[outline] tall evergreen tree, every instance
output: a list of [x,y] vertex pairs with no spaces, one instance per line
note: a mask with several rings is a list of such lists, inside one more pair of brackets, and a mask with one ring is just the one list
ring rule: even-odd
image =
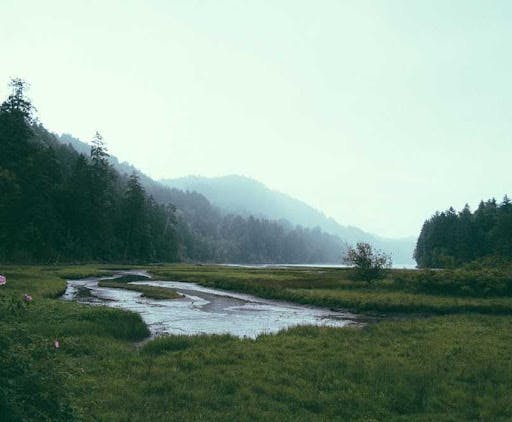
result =
[[[165,262],[177,259],[175,230],[172,207],[163,207],[155,204],[145,193],[135,178],[125,180],[111,166],[106,146],[100,134],[96,133],[92,141],[90,157],[86,157],[63,145],[51,134],[36,122],[32,105],[25,95],[26,83],[17,79],[11,82],[12,93],[0,106],[0,262],[117,261],[125,258],[125,235],[123,229],[126,222],[131,222],[137,235],[129,255],[130,260],[147,261],[156,256]],[[143,208],[135,210],[135,199],[136,195]],[[125,204],[130,208],[127,212],[122,211]]]
[[124,260],[140,257],[147,259],[151,258],[150,243],[151,242],[147,218],[147,200],[143,189],[136,174],[132,174],[128,180],[122,204],[123,204],[124,251],[123,256]]

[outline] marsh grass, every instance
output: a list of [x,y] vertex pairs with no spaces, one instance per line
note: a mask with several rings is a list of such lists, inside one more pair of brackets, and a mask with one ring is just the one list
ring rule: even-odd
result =
[[[8,275],[8,284],[0,292],[0,420],[93,420],[108,421],[227,420],[400,420],[404,421],[471,420],[512,420],[512,317],[472,314],[389,320],[359,328],[298,327],[273,335],[263,335],[254,340],[226,336],[166,336],[135,346],[150,334],[138,314],[105,307],[84,305],[52,299],[62,288],[62,274],[78,273],[74,268],[60,268],[44,271],[39,267],[1,267],[0,272]],[[386,307],[396,306],[410,291],[393,291],[384,281],[371,288],[363,284],[352,283],[344,271],[243,271],[185,266],[161,266],[150,269],[154,275],[167,279],[195,281],[214,286],[228,283],[224,288],[258,289],[271,295],[282,289],[290,300],[321,301],[333,295],[336,302],[342,295],[353,294],[352,301],[378,303],[376,295],[397,294],[385,297]],[[23,304],[17,313],[8,312],[8,303],[26,293],[34,295],[33,303]],[[60,340],[60,349],[54,349],[53,339]],[[95,268],[87,267],[85,273],[92,274]],[[435,300],[445,297],[430,295]]]
[[[68,270],[55,272],[39,267],[3,267],[0,271],[7,276],[7,284],[0,289],[0,420],[10,421],[25,420],[67,420],[81,419],[81,407],[74,404],[74,392],[69,389],[71,381],[78,376],[72,356],[87,354],[96,355],[99,348],[106,344],[111,345],[141,340],[150,334],[140,315],[116,309],[86,306],[53,299],[64,292],[66,283],[58,274],[69,274]],[[26,292],[33,297],[33,301],[28,303],[21,300]],[[86,342],[87,348],[77,348],[77,344]],[[55,349],[54,340],[59,340],[61,348]],[[90,275],[91,271],[87,269],[86,274]]]
[[[387,322],[362,329],[337,329],[317,327],[298,327],[277,335],[261,336],[255,340],[241,339],[228,336],[170,336],[151,341],[136,354],[126,351],[102,365],[89,369],[90,376],[101,372],[109,381],[95,387],[94,394],[83,398],[82,405],[91,419],[130,420],[201,420],[483,420],[496,420],[512,417],[508,392],[512,386],[509,356],[512,351],[511,320],[504,317],[468,317],[452,316],[397,322]],[[115,392],[110,385],[116,385],[123,393]]]
[[145,281],[150,280],[150,278],[145,276],[128,274],[130,275],[125,275],[117,276],[111,281],[115,281],[117,283],[128,283],[136,281]]
[[330,308],[371,313],[403,313],[444,314],[477,313],[503,315],[512,314],[512,296],[503,294],[490,294],[490,292],[507,291],[509,277],[508,273],[465,271],[456,272],[399,270],[389,270],[385,279],[370,283],[351,279],[353,273],[348,269],[324,269],[298,268],[264,269],[230,268],[215,266],[191,266],[178,264],[150,269],[154,276],[169,280],[195,282],[205,286],[248,293],[267,298],[284,300]]
[[128,282],[118,282],[116,278],[115,280],[107,280],[99,281],[98,284],[101,287],[115,288],[128,290],[142,293],[142,296],[148,298],[161,300],[168,299],[173,299],[182,298],[183,296],[172,289],[168,288],[153,286],[133,284],[128,284]]

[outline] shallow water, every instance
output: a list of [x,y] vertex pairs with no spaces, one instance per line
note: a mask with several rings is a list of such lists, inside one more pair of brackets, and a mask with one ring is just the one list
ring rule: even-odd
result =
[[[315,325],[341,327],[358,324],[354,315],[348,313],[336,312],[323,309],[264,299],[249,295],[202,287],[194,283],[153,280],[132,282],[132,284],[140,284],[171,288],[182,294],[184,298],[169,300],[158,300],[142,297],[141,293],[122,289],[104,288],[98,286],[98,280],[113,278],[111,277],[68,280],[68,286],[63,298],[93,305],[103,305],[135,311],[140,314],[154,336],[164,334],[231,334],[236,336],[254,338],[263,333],[274,333],[287,328],[299,325]],[[128,271],[118,275],[131,274],[148,275],[142,272]]]
[[[270,269],[277,268],[275,269],[298,268],[316,268],[323,269],[321,268],[332,269],[341,269],[352,268],[352,265],[338,264],[234,264],[227,263],[223,264],[211,264],[214,265],[229,267],[247,268],[262,269]],[[393,263],[392,266],[393,269],[417,269],[417,264],[409,264]]]

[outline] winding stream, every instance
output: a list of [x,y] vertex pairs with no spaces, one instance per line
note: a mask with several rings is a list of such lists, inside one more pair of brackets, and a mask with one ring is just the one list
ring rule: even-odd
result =
[[[63,299],[94,305],[103,305],[138,312],[148,326],[153,336],[165,334],[230,334],[241,337],[255,338],[260,334],[277,332],[287,328],[299,325],[312,325],[341,327],[359,324],[353,314],[332,311],[324,309],[259,298],[254,296],[203,287],[194,283],[171,281],[152,280],[145,271],[126,271],[117,273],[114,277],[89,278],[69,281]],[[131,283],[171,288],[182,294],[184,298],[169,300],[158,300],[142,297],[139,292],[122,289],[98,287],[98,280],[112,279],[125,274],[147,276],[149,281],[136,281]]]

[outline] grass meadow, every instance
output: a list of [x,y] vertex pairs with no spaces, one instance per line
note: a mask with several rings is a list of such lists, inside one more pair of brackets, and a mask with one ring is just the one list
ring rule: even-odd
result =
[[[146,267],[156,279],[197,282],[205,285],[322,306],[379,314],[379,322],[356,328],[299,327],[274,335],[263,335],[254,340],[226,336],[167,336],[148,341],[149,330],[137,314],[110,308],[84,305],[58,300],[66,285],[65,279],[112,273],[113,267],[90,265],[86,266],[1,266],[0,272],[8,277],[8,284],[0,288],[0,420],[166,421],[171,420],[312,420],[409,421],[512,420],[512,300],[507,294],[507,276],[479,277],[481,287],[474,287],[470,274],[423,275],[413,271],[392,271],[387,278],[371,284],[351,280],[351,271],[314,269],[242,269],[213,266],[167,265]],[[461,285],[442,290],[443,283]],[[23,301],[23,294],[31,294],[33,301]]]

